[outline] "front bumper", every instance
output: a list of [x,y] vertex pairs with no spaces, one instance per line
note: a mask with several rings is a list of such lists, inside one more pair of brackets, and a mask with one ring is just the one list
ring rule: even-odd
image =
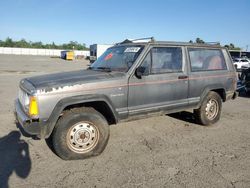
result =
[[36,120],[35,121],[33,120],[28,116],[26,114],[23,110],[23,109],[18,99],[16,99],[15,102],[15,114],[16,120],[19,124],[20,128],[23,130],[30,135],[34,135],[38,137],[39,138],[43,137],[44,127],[45,127],[44,124],[43,124]]

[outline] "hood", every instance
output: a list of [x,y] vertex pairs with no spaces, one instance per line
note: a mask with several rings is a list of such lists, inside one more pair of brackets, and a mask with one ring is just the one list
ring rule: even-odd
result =
[[78,84],[88,83],[97,82],[101,80],[113,79],[124,76],[125,74],[126,73],[116,72],[106,72],[102,71],[84,70],[80,70],[76,71],[66,72],[50,74],[38,76],[27,78],[25,79],[28,81],[37,89],[47,88],[51,87],[70,86]]

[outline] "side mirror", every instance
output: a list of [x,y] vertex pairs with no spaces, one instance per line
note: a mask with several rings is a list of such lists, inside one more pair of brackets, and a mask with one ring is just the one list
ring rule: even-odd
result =
[[141,79],[142,76],[146,76],[149,75],[148,69],[145,67],[138,67],[135,72],[136,77]]

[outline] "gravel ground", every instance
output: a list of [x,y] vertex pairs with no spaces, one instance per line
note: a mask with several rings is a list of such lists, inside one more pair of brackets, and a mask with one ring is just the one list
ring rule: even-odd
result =
[[21,78],[47,73],[81,69],[89,64],[84,60],[79,60],[72,62],[49,57],[27,56],[0,55],[0,176],[0,187],[17,187],[21,188],[34,187],[217,187],[250,187],[250,98],[246,96],[240,97],[235,100],[224,103],[221,120],[216,125],[205,127],[195,124],[192,115],[188,112],[145,119],[111,126],[111,136],[105,151],[99,156],[85,160],[69,161],[64,161],[59,158],[49,149],[44,140],[34,140],[20,135],[14,121],[13,110],[13,102],[17,95],[18,83]]

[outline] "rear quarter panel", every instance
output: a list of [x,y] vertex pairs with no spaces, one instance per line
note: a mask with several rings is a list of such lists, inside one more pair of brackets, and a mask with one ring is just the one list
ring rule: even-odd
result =
[[[226,49],[222,49],[222,53],[224,57],[227,66],[227,70],[217,70],[203,71],[199,71],[195,72],[191,70],[190,58],[188,58],[189,66],[189,89],[188,96],[190,103],[191,106],[196,106],[209,91],[217,89],[224,89],[225,92],[231,91],[235,91],[236,89],[237,78],[235,70],[230,56]],[[189,54],[186,55],[189,56]]]

